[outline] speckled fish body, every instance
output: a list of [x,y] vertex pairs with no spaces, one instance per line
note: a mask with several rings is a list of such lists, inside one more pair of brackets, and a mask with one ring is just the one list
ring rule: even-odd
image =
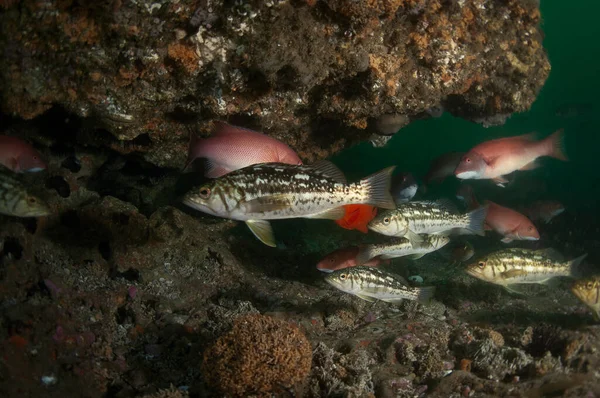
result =
[[574,295],[592,310],[597,321],[600,320],[600,274],[586,279],[576,281],[572,286],[571,289]]
[[392,167],[383,170],[356,183],[347,184],[343,175],[334,165],[328,162],[320,162],[314,165],[302,166],[272,163],[248,166],[211,181],[185,195],[183,202],[188,206],[212,215],[245,221],[260,240],[271,246],[275,246],[270,226],[265,220],[296,218],[310,218],[339,219],[346,213],[342,206],[352,204],[366,204],[387,208],[394,208],[395,204],[389,190]]
[[397,275],[376,268],[360,266],[333,272],[327,275],[324,279],[331,285],[344,292],[355,295],[365,300],[370,301],[380,300],[392,303],[398,303],[404,300],[414,300],[425,302],[429,300],[434,295],[435,287],[411,287],[405,279]]
[[417,201],[401,204],[394,210],[381,212],[369,223],[369,229],[385,235],[401,237],[406,236],[412,240],[421,241],[417,234],[438,234],[457,229],[468,230],[475,234],[483,234],[483,225],[487,209],[484,207],[467,214],[460,214],[451,209],[444,203],[424,201]]
[[512,248],[493,252],[467,267],[467,273],[482,280],[496,284],[506,286],[511,284],[532,283],[544,283],[555,277],[572,276],[576,272],[576,268],[587,255],[583,255],[571,261],[563,261],[560,255],[552,249],[535,250],[516,248]]
[[36,196],[29,194],[24,185],[9,175],[10,172],[3,168],[0,172],[0,213],[7,215],[19,217],[36,217],[48,215],[50,211],[46,203]]
[[425,235],[422,242],[414,242],[406,238],[402,238],[394,239],[388,242],[366,245],[362,247],[356,259],[358,264],[362,264],[376,257],[383,259],[388,259],[409,256],[413,259],[418,259],[429,253],[438,250],[450,242],[450,237],[443,235]]

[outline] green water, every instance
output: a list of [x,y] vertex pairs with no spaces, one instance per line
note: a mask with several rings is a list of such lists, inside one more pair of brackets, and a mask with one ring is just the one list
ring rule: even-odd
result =
[[[565,128],[567,153],[571,161],[565,163],[551,159],[545,159],[543,168],[529,172],[527,178],[542,179],[548,187],[539,197],[562,200],[569,208],[584,206],[593,208],[600,193],[600,180],[597,169],[600,160],[599,107],[597,97],[600,87],[598,72],[598,63],[600,51],[600,24],[597,20],[597,14],[587,2],[581,2],[541,1],[542,27],[545,34],[544,45],[548,53],[552,67],[550,75],[536,101],[528,112],[514,115],[502,126],[486,128],[446,113],[440,118],[413,122],[399,132],[382,148],[375,148],[369,143],[363,143],[347,150],[332,158],[347,174],[350,180],[365,175],[390,165],[397,165],[399,170],[412,172],[418,177],[424,177],[431,160],[447,151],[465,151],[485,140],[537,131],[543,137],[561,128]],[[593,104],[592,109],[567,118],[556,116],[557,107],[569,104]],[[445,195],[456,188],[457,180],[444,183]],[[510,195],[509,187],[502,195]]]

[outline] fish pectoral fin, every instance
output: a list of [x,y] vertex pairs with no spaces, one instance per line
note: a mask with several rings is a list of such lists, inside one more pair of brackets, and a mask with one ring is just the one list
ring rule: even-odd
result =
[[425,256],[428,253],[417,253],[419,254],[415,254],[407,256],[409,259],[413,260],[417,260]]
[[502,239],[501,238],[501,242],[506,243],[506,244],[512,242],[513,240],[514,239],[508,236],[507,236]]
[[268,196],[264,196],[246,201],[240,201],[240,206],[244,206],[247,212],[252,213],[270,212],[280,210],[288,209],[290,206],[290,201],[287,195],[272,195]]
[[402,298],[391,298],[387,299],[381,299],[382,301],[393,304],[398,304],[402,303],[404,299]]
[[540,167],[540,165],[538,162],[534,161],[532,161],[521,168],[518,170],[523,171],[527,171],[536,169]]
[[262,220],[247,220],[246,224],[255,236],[262,242],[268,246],[272,247],[276,247],[276,243],[271,225],[268,221]]
[[501,176],[492,179],[495,184],[500,187],[505,188],[509,181],[503,177]]
[[209,159],[205,158],[203,164],[203,170],[205,177],[212,178],[217,178],[222,176],[232,171],[226,168],[221,166],[214,162]]
[[364,295],[366,294],[357,293],[356,296],[364,300],[369,302],[373,302],[377,300],[376,299],[370,296]]
[[418,234],[410,230],[409,229],[406,235],[411,242],[416,243],[420,243],[424,242],[424,238]]
[[306,218],[319,219],[323,219],[338,220],[344,217],[345,215],[345,211],[344,207],[339,207],[337,208],[329,209],[325,211],[307,216],[305,216]]
[[518,277],[527,275],[527,272],[523,270],[515,269],[513,270],[511,270],[500,273],[500,276],[505,279]]
[[328,177],[336,181],[336,182],[346,184],[347,182],[345,175],[343,173],[336,165],[329,161],[325,160],[320,160],[310,165],[314,169],[319,171],[326,177]]

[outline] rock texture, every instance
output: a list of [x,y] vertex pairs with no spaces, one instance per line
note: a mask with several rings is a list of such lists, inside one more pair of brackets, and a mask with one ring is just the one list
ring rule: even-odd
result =
[[442,106],[452,113],[487,125],[502,123],[509,114],[527,110],[547,78],[550,68],[539,29],[540,15],[536,0],[467,0],[451,1],[429,0],[285,0],[157,0],[88,2],[73,0],[22,0],[0,2],[0,99],[3,112],[26,119],[34,118],[56,104],[85,119],[88,133],[76,137],[82,144],[101,143],[122,153],[141,152],[148,162],[159,166],[183,167],[189,131],[207,133],[211,119],[224,119],[269,133],[291,145],[306,162],[324,157],[356,141],[368,138],[379,118],[394,115],[410,119],[428,117],[428,111]]

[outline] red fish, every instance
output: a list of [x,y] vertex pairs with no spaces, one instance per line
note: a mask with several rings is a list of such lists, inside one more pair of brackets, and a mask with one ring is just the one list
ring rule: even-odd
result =
[[41,154],[28,143],[18,138],[4,135],[0,135],[0,163],[13,171],[18,173],[29,172],[36,172],[41,171],[47,168],[46,164],[43,160]]
[[450,152],[442,155],[438,157],[432,161],[428,172],[424,180],[425,183],[428,184],[435,181],[440,183],[447,177],[452,176],[455,170],[461,159],[465,153],[463,152]]
[[[354,246],[336,250],[323,258],[317,265],[317,269],[324,272],[331,272],[345,268],[358,266],[356,259],[361,248]],[[378,256],[361,265],[364,266],[370,266],[374,267],[377,266],[383,262],[389,263],[389,260],[383,261]]]
[[188,162],[185,169],[197,158],[205,158],[205,177],[216,178],[235,170],[255,164],[266,163],[281,163],[297,165],[301,166],[302,162],[296,153],[287,145],[273,138],[259,132],[217,121],[213,134],[206,139],[195,137],[191,139],[188,152]]
[[356,204],[352,205],[347,205],[343,206],[345,209],[345,215],[340,219],[334,221],[343,228],[350,230],[358,230],[364,233],[368,233],[367,224],[377,215],[377,208],[373,206],[361,204]]
[[[484,202],[488,209],[485,221],[485,229],[494,231],[503,236],[502,242],[509,243],[515,240],[539,240],[539,233],[531,220],[524,215],[514,210],[497,204],[488,200]],[[456,196],[463,199],[470,210],[480,206],[470,186],[462,184],[459,188]]]
[[565,209],[561,202],[555,201],[535,201],[532,205],[525,209],[525,213],[532,221],[536,221],[541,220],[548,223],[556,216],[564,212]]
[[536,142],[533,134],[502,138],[485,142],[476,146],[463,156],[454,173],[458,179],[492,179],[499,184],[507,182],[505,176],[517,170],[531,170],[538,167],[536,161],[539,157],[548,156],[565,161],[568,160],[563,152],[563,130],[561,129],[544,139]]

